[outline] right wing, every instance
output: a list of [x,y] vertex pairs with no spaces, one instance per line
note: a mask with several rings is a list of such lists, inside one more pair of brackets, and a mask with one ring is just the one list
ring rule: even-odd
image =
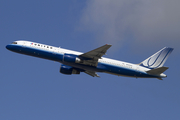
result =
[[80,56],[88,58],[96,59],[100,59],[112,45],[110,45],[106,44],[106,45],[100,47],[91,51],[85,53],[81,55]]
[[100,60],[102,56],[105,55],[106,51],[113,45],[109,45],[107,44],[91,51],[85,53],[81,55],[78,56],[85,59],[83,60],[82,64],[94,66],[97,66],[98,60],[99,58]]

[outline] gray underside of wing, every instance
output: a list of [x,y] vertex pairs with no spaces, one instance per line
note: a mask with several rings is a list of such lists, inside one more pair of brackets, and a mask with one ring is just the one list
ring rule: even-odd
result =
[[85,73],[93,77],[100,77],[96,72],[92,71],[85,71]]

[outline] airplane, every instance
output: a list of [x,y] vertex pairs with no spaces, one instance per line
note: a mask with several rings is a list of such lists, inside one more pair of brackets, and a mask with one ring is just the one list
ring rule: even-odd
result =
[[68,75],[75,74],[79,74],[83,72],[93,77],[99,77],[98,73],[97,72],[113,74],[113,75],[129,77],[140,78],[156,78],[160,80],[167,77],[163,72],[167,70],[169,68],[163,66],[165,62],[173,50],[173,48],[167,47],[162,48],[161,50],[151,56],[140,63],[138,64],[134,64],[130,63],[102,57],[112,45],[106,44],[100,47],[85,53],[83,53],[66,49],[38,43],[29,41],[19,40],[15,41],[10,44],[6,46],[7,49],[14,52],[32,56],[59,62],[61,63],[60,69],[60,73]]

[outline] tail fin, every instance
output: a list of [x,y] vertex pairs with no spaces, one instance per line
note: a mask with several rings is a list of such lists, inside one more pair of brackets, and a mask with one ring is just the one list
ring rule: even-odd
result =
[[146,67],[152,69],[162,67],[172,51],[173,51],[173,48],[165,47],[159,51],[148,58],[139,64],[141,66]]

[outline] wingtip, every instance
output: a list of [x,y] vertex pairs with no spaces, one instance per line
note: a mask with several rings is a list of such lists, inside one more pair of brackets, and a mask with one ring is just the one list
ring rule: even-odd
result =
[[108,45],[113,46],[111,44],[106,44],[104,45]]

